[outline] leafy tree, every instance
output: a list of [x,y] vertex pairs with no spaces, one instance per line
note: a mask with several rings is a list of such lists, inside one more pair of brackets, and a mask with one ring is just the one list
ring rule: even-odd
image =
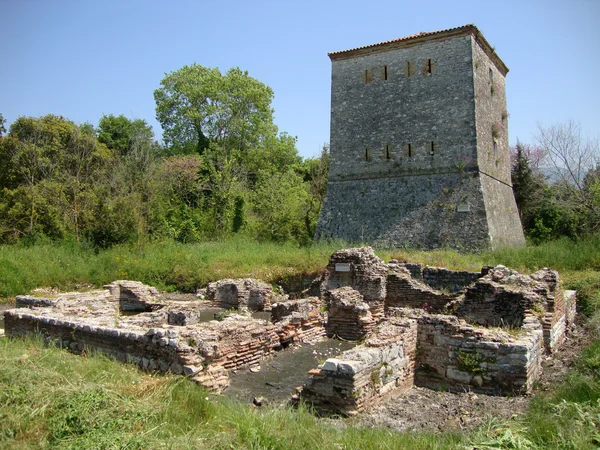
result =
[[306,231],[305,243],[307,243],[313,240],[319,216],[326,192],[328,178],[330,157],[328,144],[324,144],[319,158],[314,158],[308,159],[303,162],[303,176],[304,180],[308,185],[309,198],[306,204],[306,210],[304,219]]
[[48,115],[40,118],[21,117],[11,125],[9,135],[0,141],[0,157],[3,161],[0,170],[0,184],[3,189],[0,201],[3,211],[3,231],[12,235],[45,235],[54,238],[61,238],[71,234],[79,240],[81,226],[92,219],[91,212],[96,201],[95,186],[99,173],[113,154],[106,147],[98,142],[88,126],[80,127],[61,117]]
[[[600,147],[598,139],[592,139],[584,136],[579,125],[572,120],[563,124],[559,124],[548,127],[539,127],[537,139],[539,145],[545,152],[550,163],[550,169],[552,173],[552,179],[557,187],[557,193],[556,200],[564,210],[569,210],[572,215],[578,216],[579,228],[581,232],[596,232],[600,226],[600,203],[596,194],[594,172],[600,163]],[[586,176],[588,180],[586,185]]]
[[6,129],[4,125],[6,121],[3,116],[1,112],[0,115],[0,139],[3,135],[4,132],[5,134],[7,130]]
[[238,68],[232,68],[224,75],[217,69],[212,69],[195,64],[180,69],[167,75],[161,82],[161,87],[155,91],[157,118],[164,130],[164,140],[171,153],[197,154],[203,159],[199,171],[199,183],[202,187],[204,205],[210,212],[210,224],[205,224],[214,234],[228,233],[234,228],[239,229],[244,221],[242,217],[244,209],[239,198],[246,197],[245,190],[251,189],[259,183],[262,175],[268,177],[275,171],[286,171],[290,164],[299,162],[295,147],[295,139],[285,134],[277,136],[277,129],[273,123],[273,112],[271,108],[273,93],[270,88]]
[[105,115],[100,119],[98,127],[98,141],[105,144],[109,149],[117,151],[120,155],[124,156],[128,154],[134,145],[142,141],[150,145],[154,139],[152,128],[145,120],[139,119],[131,120],[122,115],[117,116],[111,115]]
[[271,102],[274,94],[270,88],[237,68],[231,69],[223,76],[218,68],[208,68],[195,64],[180,69],[167,75],[161,82],[161,87],[154,92],[156,104],[157,119],[164,130],[163,136],[166,144],[175,153],[196,153],[202,155],[212,141],[218,143],[222,151],[231,154],[235,151],[243,152],[273,130]]

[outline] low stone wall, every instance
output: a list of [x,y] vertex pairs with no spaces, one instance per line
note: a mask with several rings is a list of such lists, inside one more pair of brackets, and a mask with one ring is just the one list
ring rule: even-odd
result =
[[319,341],[326,337],[325,327],[327,320],[327,313],[323,311],[323,303],[318,297],[310,297],[308,298],[277,303],[272,306],[271,317],[273,322],[276,326],[282,348],[294,343],[314,343]]
[[[23,310],[10,310],[5,312],[5,326],[6,334],[12,336],[26,336],[37,334],[44,336],[46,341],[79,353],[87,349],[94,349],[113,356],[122,361],[129,361],[139,364],[142,369],[153,370],[171,371],[175,373],[184,373],[184,366],[202,366],[201,361],[190,353],[182,350],[177,339],[177,332],[173,330],[163,330],[159,333],[149,333],[149,330],[131,329],[122,329],[90,325],[83,322],[78,322],[74,319],[68,319],[41,315],[42,311]],[[187,367],[186,373],[197,370]]]
[[413,384],[414,368],[414,361],[417,345],[417,324],[415,320],[397,318],[393,318],[378,326],[364,344],[342,353],[339,357],[327,359],[320,368],[309,372],[309,378],[296,397],[312,404],[318,411],[348,415],[353,415],[381,400],[385,394],[393,390],[410,388]]
[[150,312],[164,307],[164,304],[157,289],[137,281],[121,280],[117,280],[103,287],[108,289],[113,300],[118,302],[120,310],[126,312]]
[[206,290],[206,295],[209,300],[215,302],[221,307],[227,309],[248,309],[256,311],[269,311],[272,303],[274,303],[278,300],[271,285],[261,280],[249,279],[226,279],[215,282],[209,284]]
[[[213,390],[221,390],[228,385],[228,370],[254,365],[281,345],[277,327],[265,321],[233,314],[222,321],[213,321],[187,326],[172,326],[164,324],[156,328],[141,327],[133,320],[123,327],[113,309],[112,316],[115,326],[97,325],[99,318],[63,317],[60,311],[54,311],[50,308],[8,310],[5,314],[6,335],[25,336],[38,333],[43,335],[48,343],[52,342],[76,352],[94,349],[113,356],[119,360],[133,362],[145,370],[155,370],[190,375],[196,381]],[[111,317],[104,314],[99,316],[103,320]],[[137,319],[141,314],[136,317],[126,317],[122,319]],[[151,315],[156,313],[143,313]]]
[[473,327],[453,316],[424,314],[414,319],[418,321],[418,349],[416,361],[418,369],[415,376],[415,384],[424,387],[461,392],[468,390],[480,393],[499,395],[529,393],[541,372],[541,356],[543,352],[542,329],[535,317],[526,318],[526,329],[517,338],[500,329],[490,329]]
[[549,326],[557,322],[564,313],[564,306],[556,272],[549,269],[543,269],[529,276],[518,273],[503,266],[497,266],[489,270],[485,276],[477,280],[474,285],[467,288],[461,302],[457,304],[456,315],[472,323],[487,326],[511,327],[516,328],[521,326],[527,313],[531,313],[542,316],[550,311]]
[[387,276],[387,294],[385,304],[386,309],[390,308],[407,307],[424,309],[429,312],[442,312],[448,303],[456,298],[456,295],[445,294],[435,290],[428,286],[414,279],[407,270],[401,266],[390,265],[390,272]]
[[323,302],[317,297],[310,297],[296,300],[290,300],[273,304],[271,311],[271,319],[273,323],[280,321],[295,312],[302,313],[302,314],[310,312],[323,307]]

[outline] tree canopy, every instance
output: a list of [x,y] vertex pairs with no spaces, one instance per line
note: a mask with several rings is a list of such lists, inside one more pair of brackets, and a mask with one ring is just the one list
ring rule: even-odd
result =
[[261,138],[273,132],[271,101],[273,97],[273,91],[267,86],[238,68],[231,69],[224,75],[216,68],[209,68],[193,63],[167,75],[161,82],[161,87],[153,92],[156,103],[157,118],[163,129],[163,136],[166,145],[176,153],[197,153],[201,155],[212,141],[225,149],[232,147],[239,151],[245,151],[252,145],[256,145]]

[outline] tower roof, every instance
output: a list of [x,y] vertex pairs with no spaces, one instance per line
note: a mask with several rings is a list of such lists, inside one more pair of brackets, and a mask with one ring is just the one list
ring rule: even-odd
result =
[[365,46],[358,47],[346,50],[327,53],[332,61],[344,60],[386,51],[409,47],[426,43],[446,40],[451,38],[463,36],[472,35],[484,51],[497,67],[500,72],[505,76],[509,69],[496,53],[494,49],[475,25],[469,24],[463,26],[444,30],[429,32],[422,32],[404,37]]

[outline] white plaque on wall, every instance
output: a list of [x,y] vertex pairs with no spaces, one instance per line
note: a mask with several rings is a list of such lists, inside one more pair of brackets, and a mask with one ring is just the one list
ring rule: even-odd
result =
[[338,272],[350,272],[351,268],[350,267],[350,263],[336,263],[335,266],[335,271]]
[[459,204],[457,207],[457,212],[470,212],[470,205],[464,204]]

